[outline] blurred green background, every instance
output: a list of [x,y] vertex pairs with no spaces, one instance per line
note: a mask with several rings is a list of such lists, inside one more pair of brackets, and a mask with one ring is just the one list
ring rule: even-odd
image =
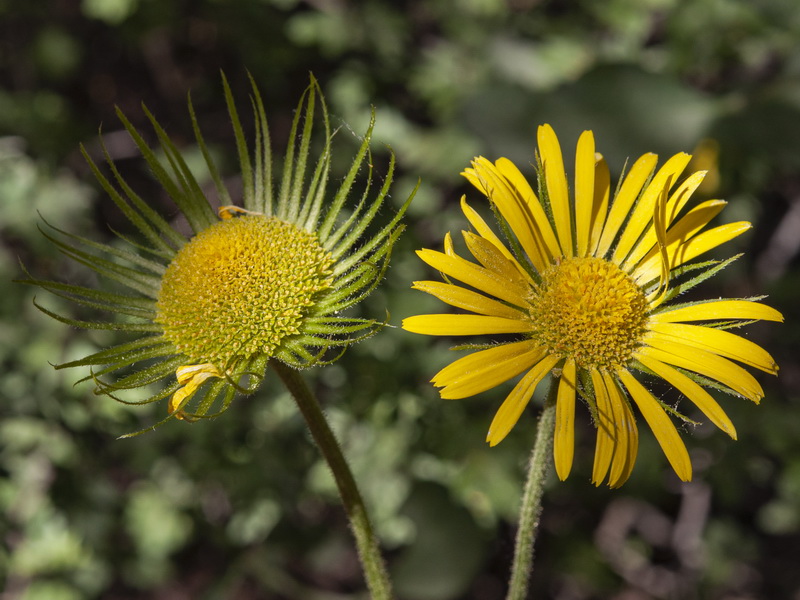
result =
[[[430,276],[412,250],[440,245],[443,234],[466,226],[456,204],[464,192],[479,206],[480,198],[458,174],[474,155],[507,156],[523,165],[532,161],[537,124],[553,123],[569,159],[580,131],[591,127],[613,171],[647,150],[666,155],[698,146],[719,149],[719,160],[702,195],[729,200],[721,220],[750,219],[755,229],[724,247],[720,257],[743,251],[746,256],[701,288],[704,297],[769,295],[769,303],[783,311],[787,323],[748,327],[748,336],[772,352],[782,367],[778,378],[761,378],[767,394],[760,407],[728,397],[721,400],[740,431],[737,443],[707,424],[685,433],[695,467],[695,482],[680,486],[644,425],[638,465],[622,490],[595,489],[589,481],[594,439],[586,413],[579,425],[576,467],[567,483],[551,481],[546,492],[532,597],[564,600],[669,598],[714,599],[800,598],[800,320],[800,11],[795,0],[408,0],[179,0],[0,0],[0,361],[0,596],[3,600],[154,599],[343,599],[365,597],[353,544],[331,480],[290,399],[273,376],[253,397],[240,399],[219,419],[190,425],[176,421],[132,440],[114,438],[160,419],[164,404],[134,409],[92,394],[91,385],[72,386],[85,373],[56,371],[49,365],[82,356],[111,342],[107,332],[75,332],[34,309],[32,289],[9,282],[20,275],[20,260],[37,276],[91,284],[88,274],[56,253],[36,229],[42,219],[101,241],[132,229],[96,185],[77,149],[80,142],[98,156],[97,129],[132,186],[168,214],[174,214],[113,114],[115,105],[150,136],[139,102],[145,102],[192,160],[199,158],[185,107],[189,90],[207,140],[232,169],[236,158],[218,73],[223,69],[246,110],[249,69],[264,93],[277,150],[283,147],[295,104],[312,71],[320,80],[332,113],[344,166],[374,104],[378,118],[375,165],[385,173],[388,143],[397,154],[399,170],[392,197],[398,207],[421,176],[422,183],[384,285],[362,307],[364,314],[380,318],[389,309],[392,321],[437,307],[437,302],[409,289],[410,281]],[[308,372],[345,447],[373,513],[401,599],[413,600],[503,598],[524,467],[534,434],[535,410],[530,410],[505,442],[491,450],[482,439],[506,388],[463,401],[441,401],[427,380],[453,357],[446,342],[388,329],[351,349],[337,364]],[[38,299],[51,309],[78,312],[41,292]]]

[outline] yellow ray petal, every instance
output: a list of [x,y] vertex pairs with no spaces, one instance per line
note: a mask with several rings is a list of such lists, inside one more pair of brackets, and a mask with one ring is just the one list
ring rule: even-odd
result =
[[691,159],[691,155],[680,153],[673,156],[660,168],[642,194],[633,211],[620,237],[613,254],[613,262],[621,264],[647,227],[652,224],[653,211],[657,201],[670,189]]
[[674,341],[743,363],[771,374],[777,374],[778,366],[770,354],[758,345],[742,337],[728,331],[716,329],[704,326],[676,323],[650,323],[650,330]]
[[577,255],[581,257],[587,256],[591,232],[591,226],[594,209],[595,181],[595,141],[591,131],[584,131],[578,141],[576,151],[575,174],[575,210]]
[[419,281],[413,283],[412,288],[433,295],[447,304],[479,314],[514,319],[520,319],[523,315],[520,310],[512,307],[473,291],[456,285],[433,281]]
[[574,422],[575,412],[576,384],[576,366],[574,360],[569,359],[565,362],[559,382],[556,410],[556,415],[553,448],[556,473],[560,480],[566,480],[571,470],[574,454],[574,448],[575,426]]
[[[530,205],[521,197],[520,193],[498,170],[493,164],[484,158],[480,157],[473,161],[472,177],[478,179],[487,196],[495,205],[514,233],[523,249],[529,257],[536,270],[543,270],[551,261],[551,254],[541,232],[543,227],[550,227],[546,221],[537,222],[537,215],[531,211],[537,206],[541,209],[537,201]],[[557,243],[555,248],[558,253]]]
[[[697,235],[684,242],[678,240],[670,244],[667,249],[670,260],[670,265],[673,269],[720,245],[737,237],[748,230],[753,226],[748,222],[741,221],[733,223],[722,225]],[[661,258],[658,254],[644,260],[631,275],[639,285],[644,285],[656,278],[661,270]]]
[[539,383],[550,371],[561,358],[551,355],[547,355],[527,373],[517,384],[498,410],[491,424],[487,437],[487,442],[494,447],[504,439],[517,422]]
[[193,420],[182,409],[204,382],[210,378],[219,378],[223,376],[214,365],[209,363],[203,364],[187,365],[176,368],[176,378],[181,387],[171,397],[168,404],[169,413],[179,419],[189,421]]
[[606,477],[613,457],[616,442],[615,425],[615,416],[612,403],[611,404],[605,382],[599,371],[592,369],[590,373],[594,389],[596,406],[595,417],[595,425],[597,433],[592,478],[592,483],[598,487]]
[[692,466],[687,450],[674,425],[660,404],[626,368],[620,368],[616,373],[630,394],[655,436],[675,472],[682,481],[690,481],[692,477]]
[[615,196],[598,245],[595,255],[603,258],[607,253],[616,236],[629,214],[632,207],[644,184],[651,174],[657,162],[657,154],[647,153],[639,158],[631,168],[624,180],[618,194]]
[[737,436],[735,428],[732,422],[718,403],[705,389],[682,373],[660,361],[641,355],[636,354],[635,358],[654,373],[672,385],[688,398],[718,427],[735,440]]
[[450,255],[432,250],[425,249],[417,251],[417,255],[430,266],[453,278],[484,292],[518,306],[524,306],[529,289],[525,282],[513,282],[506,279],[496,272],[470,262],[454,254]]
[[432,382],[435,386],[441,388],[440,394],[443,399],[459,399],[469,397],[495,387],[518,375],[540,361],[548,352],[529,339],[518,342],[503,344],[484,350],[477,351],[455,361],[440,371],[433,377]]
[[589,247],[589,255],[595,255],[597,251],[597,247],[603,230],[608,210],[610,190],[610,172],[607,163],[600,153],[596,153],[595,160],[594,195],[591,226],[591,237]]
[[[677,216],[677,214],[702,180],[702,176],[706,172],[699,172],[693,174],[682,183],[671,196],[666,205],[664,227],[669,228]],[[657,236],[655,226],[652,222],[645,234],[622,265],[623,270],[630,270],[634,265],[638,264],[647,253],[653,249],[657,241]],[[727,203],[720,200],[713,200],[703,204],[719,207],[718,213]]]
[[551,208],[560,246],[563,256],[572,257],[574,253],[573,248],[569,194],[561,149],[557,136],[550,125],[546,124],[538,127],[538,144]]
[[510,333],[525,333],[530,331],[532,325],[525,321],[492,316],[451,314],[430,314],[410,316],[402,321],[402,328],[410,332],[431,335],[448,335],[452,336],[473,335],[484,335]]
[[638,452],[638,428],[628,400],[610,373],[602,373],[609,400],[614,407],[614,411],[618,419],[617,428],[621,433],[616,445],[609,480],[609,487],[614,488],[620,487],[629,478],[634,466]]
[[544,209],[525,176],[521,172],[511,160],[501,157],[496,161],[495,166],[497,170],[506,180],[525,204],[533,219],[537,232],[547,250],[543,255],[548,263],[556,256],[560,256],[560,250],[557,238]]
[[717,300],[665,310],[650,316],[650,323],[659,323],[707,320],[727,320],[731,319],[754,320],[764,320],[782,322],[784,321],[782,314],[773,308],[758,302],[745,300]]
[[517,267],[516,261],[510,261],[503,254],[492,242],[470,232],[462,232],[467,247],[476,260],[486,268],[498,274],[504,279],[518,287],[525,288],[533,284],[529,276]]
[[500,250],[507,259],[515,261],[514,257],[505,245],[495,234],[482,217],[470,206],[466,203],[466,196],[462,196],[460,204],[462,211],[479,236],[488,240]]
[[720,356],[681,344],[657,335],[647,335],[644,346],[640,347],[637,352],[665,363],[689,370],[719,382],[739,394],[757,403],[763,396],[763,390],[753,376],[742,367]]

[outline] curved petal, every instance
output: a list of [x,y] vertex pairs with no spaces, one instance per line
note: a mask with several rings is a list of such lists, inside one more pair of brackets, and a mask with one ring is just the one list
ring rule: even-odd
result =
[[595,160],[594,195],[591,226],[591,236],[588,250],[590,255],[597,255],[597,249],[607,216],[608,210],[610,191],[610,172],[607,163],[601,154],[596,153]]
[[719,428],[735,440],[737,436],[733,423],[718,403],[705,389],[682,373],[660,361],[640,355],[634,356],[641,364],[672,385],[688,398]]
[[462,232],[468,249],[475,259],[486,268],[498,274],[507,281],[513,283],[515,287],[527,289],[533,283],[525,272],[518,268],[516,261],[508,260],[498,248],[490,241],[470,232]]
[[605,382],[609,400],[614,409],[616,420],[617,443],[615,447],[608,484],[612,488],[620,487],[629,477],[633,469],[638,451],[638,429],[629,402],[610,373],[602,373]]
[[510,333],[524,333],[529,332],[531,327],[530,323],[517,319],[509,319],[498,317],[477,315],[445,314],[414,315],[403,320],[402,328],[410,332],[431,335],[448,335],[452,336],[497,334]]
[[551,355],[547,355],[526,374],[517,384],[498,410],[491,424],[487,437],[487,442],[494,447],[504,439],[517,422],[539,383],[559,361],[560,357]]
[[576,390],[576,366],[574,360],[569,359],[565,362],[559,382],[556,410],[556,415],[553,446],[554,459],[557,476],[563,481],[567,478],[571,470],[574,454],[575,423],[574,425]]
[[692,477],[692,466],[687,450],[674,425],[661,405],[627,369],[621,368],[616,371],[619,378],[630,394],[655,436],[675,472],[682,481],[690,481]]
[[472,353],[455,361],[438,372],[431,380],[435,386],[441,388],[440,394],[443,399],[459,399],[472,396],[497,386],[518,375],[538,362],[544,357],[547,351],[530,340],[504,344]]
[[590,372],[595,394],[596,409],[594,413],[597,433],[592,477],[592,483],[598,487],[606,477],[613,458],[616,441],[615,428],[615,417],[612,404],[610,400],[604,379],[599,371],[593,368]]

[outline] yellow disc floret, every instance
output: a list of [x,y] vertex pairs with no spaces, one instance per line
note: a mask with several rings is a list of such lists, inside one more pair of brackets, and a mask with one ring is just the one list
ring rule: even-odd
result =
[[645,331],[648,303],[641,289],[616,265],[600,258],[587,257],[566,259],[550,267],[543,275],[542,282],[533,292],[530,299],[530,311],[533,332],[531,336],[555,354],[573,358],[579,367],[608,369],[625,363],[639,344]]
[[284,338],[298,333],[303,319],[318,293],[330,286],[333,257],[320,246],[317,236],[280,219],[259,215],[248,215],[223,220],[203,230],[181,249],[169,265],[163,277],[158,297],[156,322],[163,326],[164,334],[190,362],[213,364],[224,370],[239,360],[259,355],[272,356]]

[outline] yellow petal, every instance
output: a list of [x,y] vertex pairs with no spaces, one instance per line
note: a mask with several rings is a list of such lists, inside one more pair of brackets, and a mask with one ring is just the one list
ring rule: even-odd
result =
[[194,420],[182,410],[183,406],[187,403],[205,381],[210,378],[218,378],[223,376],[213,364],[207,363],[206,364],[188,365],[179,367],[176,371],[176,376],[178,383],[182,385],[171,397],[168,404],[169,413],[179,419],[189,421]]
[[538,127],[538,144],[552,213],[563,257],[573,257],[572,231],[570,211],[570,204],[566,177],[560,145],[557,136],[549,123]]
[[727,331],[704,326],[675,323],[650,323],[650,330],[680,343],[731,359],[772,374],[777,374],[778,367],[773,358],[762,348],[756,344],[742,337]]
[[518,306],[524,306],[529,290],[528,285],[523,281],[512,282],[493,271],[470,262],[454,254],[450,255],[432,250],[425,249],[417,251],[418,256],[430,266],[453,278],[484,292]]
[[510,319],[499,317],[477,315],[445,314],[413,315],[403,320],[401,328],[414,333],[443,336],[447,335],[456,336],[513,333],[525,333],[530,331],[531,327],[530,323],[517,319]]
[[620,487],[628,479],[633,468],[638,450],[638,431],[632,411],[628,402],[624,395],[620,390],[612,375],[608,373],[602,373],[610,404],[613,408],[615,432],[615,445],[608,485],[612,488]]
[[516,261],[510,261],[503,254],[492,242],[470,232],[462,232],[468,249],[476,259],[486,268],[496,273],[502,278],[516,287],[527,290],[532,283],[528,275],[517,267]]
[[639,348],[636,352],[668,364],[689,370],[712,379],[726,386],[737,393],[757,403],[763,396],[763,391],[761,387],[752,375],[740,366],[715,354],[675,342],[658,335],[650,335],[645,340],[645,345]]
[[491,424],[487,437],[487,441],[491,446],[495,446],[503,440],[518,421],[540,381],[544,378],[560,359],[558,356],[548,355],[532,367],[530,371],[520,380],[498,410]]
[[576,150],[575,175],[575,210],[577,255],[582,257],[587,255],[590,240],[592,219],[594,211],[595,183],[595,141],[591,131],[584,131],[579,139]]
[[675,183],[677,178],[691,159],[691,155],[680,153],[671,157],[657,172],[640,197],[620,237],[613,254],[613,262],[620,265],[647,227],[652,224],[653,213],[656,203]]
[[650,323],[659,323],[707,320],[726,320],[731,319],[754,320],[764,320],[782,322],[784,321],[782,314],[778,311],[766,305],[754,301],[744,300],[717,300],[665,310],[650,316]]
[[599,371],[593,368],[590,372],[595,394],[596,409],[595,414],[595,425],[597,432],[592,477],[592,483],[598,487],[606,477],[613,457],[616,442],[615,427],[615,417],[606,386],[605,381]]
[[523,316],[520,310],[512,307],[473,291],[453,284],[433,281],[419,281],[413,283],[412,288],[432,295],[450,305],[483,315],[517,319]]
[[462,196],[460,204],[462,211],[477,233],[477,234],[486,239],[496,246],[499,251],[509,260],[517,262],[503,242],[499,239],[481,216],[471,207],[467,204],[465,196]]
[[549,262],[554,257],[560,255],[559,244],[545,211],[528,181],[512,161],[505,158],[499,158],[495,164],[498,171],[508,182],[525,204],[532,217],[537,233],[543,244],[546,251],[542,254],[545,261]]
[[647,153],[639,158],[631,168],[624,180],[617,194],[614,199],[599,242],[595,255],[602,258],[606,255],[618,232],[627,218],[635,201],[638,197],[643,186],[652,173],[657,161],[657,154]]
[[608,210],[609,197],[610,193],[610,174],[608,166],[601,154],[596,153],[595,158],[594,197],[593,203],[591,227],[591,236],[588,250],[589,254],[594,256],[597,252],[597,248],[604,226]]
[[687,450],[674,425],[661,405],[627,369],[621,367],[617,372],[618,377],[627,389],[655,436],[675,472],[682,481],[690,481],[692,477],[692,466]]
[[574,421],[575,413],[576,383],[576,366],[574,360],[568,359],[563,368],[559,383],[557,401],[553,448],[556,472],[559,479],[563,481],[568,477],[573,463],[574,451],[575,425]]
[[682,373],[660,361],[640,355],[634,357],[654,373],[672,385],[688,398],[718,427],[734,439],[737,439],[735,427],[725,412],[717,402],[704,388]]
[[432,379],[434,386],[442,388],[440,394],[443,399],[459,399],[469,397],[495,387],[518,375],[540,361],[547,351],[528,339],[518,342],[503,344],[484,350],[478,351],[457,360],[438,372]]

